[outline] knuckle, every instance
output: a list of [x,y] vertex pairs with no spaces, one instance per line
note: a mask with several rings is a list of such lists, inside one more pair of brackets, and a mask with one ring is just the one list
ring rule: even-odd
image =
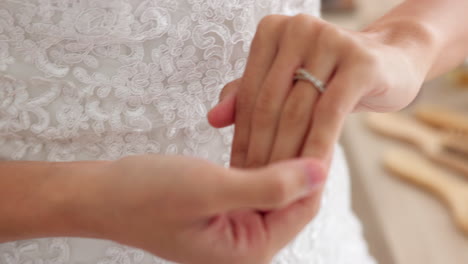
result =
[[261,54],[265,52],[265,47],[269,47],[272,43],[276,43],[279,39],[283,31],[283,27],[285,19],[282,15],[269,15],[262,18],[258,24],[254,38],[251,45],[251,54]]
[[276,24],[278,20],[278,16],[276,15],[268,15],[264,17],[259,21],[258,28],[262,28],[262,29],[266,28],[270,28],[272,25]]
[[267,39],[271,38],[272,34],[274,36],[278,35],[281,30],[280,30],[285,21],[285,16],[281,15],[268,15],[264,17],[263,17],[258,24],[257,29],[257,34],[256,34],[260,39],[264,39],[261,37],[266,37]]
[[292,24],[297,25],[313,25],[320,26],[324,24],[323,20],[320,19],[310,15],[302,13],[301,13],[292,17]]
[[348,112],[348,106],[345,104],[339,102],[341,101],[336,100],[332,100],[331,102],[330,100],[325,104],[319,105],[317,108],[317,112],[322,113],[327,113],[329,117],[333,120],[335,120],[343,118]]
[[305,13],[301,13],[296,15],[292,18],[293,23],[302,24],[307,24],[311,22],[313,18],[312,16],[304,14]]
[[265,93],[266,94],[260,94],[257,99],[256,102],[254,109],[254,113],[253,120],[255,122],[268,122],[269,118],[271,115],[274,109],[275,109],[274,100],[271,100],[272,97]]
[[325,23],[321,20],[312,16],[304,14],[298,14],[291,18],[287,29],[288,33],[288,38],[289,40],[292,36],[294,40],[295,39],[308,39],[315,38],[322,28]]
[[339,28],[333,25],[328,24],[324,24],[321,28],[320,32],[319,32],[317,37],[320,43],[325,47],[329,49],[333,49],[335,50],[344,46],[343,43],[346,38],[344,32]]

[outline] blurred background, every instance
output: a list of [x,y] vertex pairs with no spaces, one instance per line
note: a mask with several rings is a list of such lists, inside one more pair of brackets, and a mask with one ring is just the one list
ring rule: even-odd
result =
[[[457,264],[468,263],[468,65],[464,64],[452,72],[436,80],[426,83],[417,99],[406,109],[399,113],[385,115],[353,114],[347,122],[341,142],[346,150],[352,176],[353,194],[353,207],[363,223],[364,231],[372,253],[381,264]],[[345,28],[358,30],[374,20],[401,2],[401,0],[322,0],[323,18]]]

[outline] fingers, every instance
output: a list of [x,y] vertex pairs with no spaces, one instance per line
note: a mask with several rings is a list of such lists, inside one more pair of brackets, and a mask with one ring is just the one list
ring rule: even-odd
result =
[[231,169],[223,186],[217,186],[215,192],[218,196],[217,208],[227,212],[232,210],[248,208],[267,210],[281,208],[292,202],[305,196],[322,186],[325,178],[325,174],[322,164],[314,160],[308,159],[297,160],[279,163],[262,169],[248,170]]
[[265,222],[266,228],[269,232],[271,237],[270,241],[272,249],[281,249],[291,241],[316,215],[320,209],[322,193],[323,193],[324,185],[322,185],[313,191],[307,197],[295,202],[288,206],[279,210],[272,211],[266,215]]
[[260,92],[255,103],[251,121],[251,127],[246,160],[244,166],[248,168],[258,167],[266,164],[269,158],[277,128],[278,118],[285,100],[292,86],[292,81],[295,69],[300,62],[299,58],[295,61],[291,62],[291,57],[289,52],[284,52],[278,56],[272,68],[263,84]]
[[226,85],[223,89],[220,94],[219,102],[208,114],[208,120],[211,125],[216,128],[222,128],[233,124],[235,119],[235,106],[237,93],[239,88],[241,84],[241,79],[236,79]]
[[302,145],[310,124],[312,111],[317,98],[318,98],[318,93],[311,84],[302,81],[296,83],[287,99],[280,115],[280,119],[269,159],[269,163],[298,156]]
[[364,92],[364,88],[356,86],[365,83],[365,72],[354,71],[351,65],[343,65],[337,71],[334,79],[332,79],[326,90],[322,95],[318,103],[314,112],[313,121],[310,132],[305,142],[301,155],[305,157],[312,157],[326,161],[330,161],[334,146],[337,141],[346,117],[352,111]]
[[[269,162],[273,162],[297,156],[300,154],[306,136],[313,121],[312,115],[315,104],[320,95],[319,91],[310,82],[302,80],[298,80],[292,89],[287,99],[282,111],[272,152]],[[337,64],[340,56],[340,45],[341,45],[339,33],[334,32],[330,33],[329,26],[322,26],[315,47],[309,55],[305,63],[304,68],[315,77],[326,84],[334,73]],[[337,37],[330,37],[331,33]]]
[[[297,16],[290,19],[280,44],[280,50],[265,80],[257,97],[252,118],[251,128],[246,167],[256,167],[264,165],[269,161],[273,147],[274,140],[276,136],[281,113],[284,104],[290,92],[293,85],[293,77],[296,70],[303,62],[305,57],[310,51],[314,49],[315,39],[312,33],[319,32],[322,23],[317,23],[316,19],[306,16]],[[302,39],[298,42],[294,39]]]
[[251,118],[258,91],[262,84],[273,62],[278,50],[278,41],[284,26],[284,22],[288,17],[276,15],[265,17],[260,23],[258,27],[257,32],[251,46],[250,54],[236,102],[235,130],[231,156],[231,166],[236,167],[242,167],[245,161],[249,142],[249,136],[251,128]]

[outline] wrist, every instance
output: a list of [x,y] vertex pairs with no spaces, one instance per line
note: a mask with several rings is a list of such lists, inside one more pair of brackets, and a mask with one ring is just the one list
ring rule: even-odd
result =
[[439,55],[441,44],[437,41],[440,39],[437,32],[429,26],[421,22],[408,18],[402,18],[400,19],[386,20],[378,21],[362,31],[363,34],[372,39],[382,44],[397,50],[405,56],[423,80],[426,78]]
[[106,161],[84,161],[79,162],[53,163],[50,167],[50,175],[44,184],[42,190],[42,199],[47,206],[43,209],[45,213],[44,219],[41,223],[40,230],[47,230],[47,236],[65,236],[88,237],[102,238],[101,225],[101,219],[99,219],[99,210],[100,190],[105,183],[105,169],[110,162]]

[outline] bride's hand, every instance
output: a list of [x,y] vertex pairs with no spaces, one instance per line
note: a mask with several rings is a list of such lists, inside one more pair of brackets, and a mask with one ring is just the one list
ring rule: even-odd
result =
[[[223,101],[209,113],[210,123],[217,128],[235,123],[235,134],[232,152],[231,165],[238,167],[257,167],[276,161],[299,156],[311,156],[329,163],[334,145],[339,136],[345,117],[353,111],[391,111],[401,109],[411,102],[419,90],[429,66],[424,63],[416,65],[409,52],[416,47],[410,40],[403,44],[410,48],[398,48],[390,43],[400,35],[348,31],[311,16],[301,15],[292,17],[273,15],[263,19],[260,23],[252,44],[247,66],[242,78],[226,86],[222,94]],[[298,68],[303,68],[327,85],[322,94],[311,83],[302,80],[293,82],[293,77]]]
[[264,168],[247,170],[224,168],[200,159],[177,156],[155,156],[148,155],[127,157],[105,165],[100,176],[88,191],[78,199],[88,201],[86,206],[80,205],[78,209],[83,217],[77,219],[80,223],[90,225],[98,237],[115,240],[128,245],[141,248],[167,259],[184,263],[266,263],[299,232],[315,213],[318,206],[316,197],[321,192],[324,175],[321,165],[314,160],[306,159],[285,162]]

